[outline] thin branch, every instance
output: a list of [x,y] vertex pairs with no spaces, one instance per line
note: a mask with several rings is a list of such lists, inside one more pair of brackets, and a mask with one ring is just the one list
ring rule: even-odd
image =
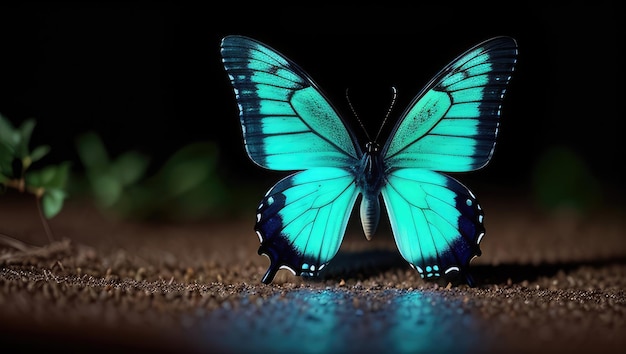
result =
[[3,234],[0,233],[0,242],[1,242],[8,246],[16,249],[23,252],[27,252],[32,250],[38,248],[37,246],[33,246],[28,244],[24,242],[13,238],[7,235]]
[[53,243],[54,239],[54,237],[52,233],[52,231],[43,213],[41,206],[41,198],[37,196],[36,197],[36,203],[39,215],[43,225],[46,235],[48,239],[49,243]]
[[71,244],[69,239],[65,239],[60,241],[54,242],[48,245],[43,247],[39,247],[31,246],[31,248],[26,250],[21,253],[7,254],[0,255],[0,262],[11,261],[17,261],[34,257],[41,258],[50,258],[51,255],[63,252],[67,252],[70,248]]

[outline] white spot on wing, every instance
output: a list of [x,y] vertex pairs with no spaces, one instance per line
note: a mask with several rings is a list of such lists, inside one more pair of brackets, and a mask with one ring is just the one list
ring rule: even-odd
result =
[[457,272],[461,270],[458,267],[454,266],[453,266],[449,268],[443,273],[447,274],[451,272],[452,271],[457,271]]
[[283,265],[278,268],[280,269],[286,269],[293,273],[293,275],[297,275],[296,274],[295,270],[288,266],[284,265]]
[[259,240],[262,244],[263,241],[263,237],[262,234],[258,231],[256,231],[257,237],[258,235]]
[[477,244],[481,244],[480,243],[485,234],[484,232],[480,232],[482,233],[478,236],[477,243]]

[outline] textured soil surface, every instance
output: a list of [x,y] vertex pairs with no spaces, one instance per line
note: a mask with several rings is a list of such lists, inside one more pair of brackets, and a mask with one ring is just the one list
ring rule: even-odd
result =
[[429,352],[616,352],[626,346],[626,221],[624,211],[604,210],[585,215],[570,213],[540,213],[525,205],[514,208],[495,197],[481,200],[486,216],[487,233],[481,245],[484,254],[471,263],[476,286],[425,282],[400,258],[389,230],[383,228],[370,243],[361,234],[356,219],[351,223],[340,252],[320,279],[301,279],[281,270],[270,286],[260,282],[269,260],[257,255],[258,240],[252,229],[254,209],[240,218],[180,224],[122,222],[106,217],[88,205],[70,201],[61,214],[50,221],[56,241],[48,243],[32,199],[0,200],[0,332],[1,348],[20,349],[183,352]]

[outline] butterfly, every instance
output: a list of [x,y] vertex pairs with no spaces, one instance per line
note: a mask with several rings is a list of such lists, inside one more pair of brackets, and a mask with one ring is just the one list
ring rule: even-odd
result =
[[479,245],[485,233],[483,211],[474,194],[465,186],[443,172],[465,172],[479,169],[486,165],[493,155],[504,94],[513,72],[518,52],[516,40],[509,37],[496,37],[478,44],[455,59],[436,75],[415,97],[401,115],[383,146],[373,140],[362,144],[318,86],[299,66],[277,51],[255,39],[235,35],[223,37],[221,44],[222,62],[233,86],[238,106],[245,148],[252,161],[263,168],[282,171],[298,171],[277,182],[264,196],[257,210],[255,230],[260,240],[259,254],[269,257],[270,265],[261,281],[269,285],[280,269],[287,269],[299,276],[317,276],[338,252],[353,208],[360,196],[360,216],[365,235],[369,240],[378,226],[381,210],[380,198],[384,201],[395,241],[401,255],[425,279],[436,279],[457,273],[463,275],[469,284],[473,282],[468,270],[471,259],[482,254]]

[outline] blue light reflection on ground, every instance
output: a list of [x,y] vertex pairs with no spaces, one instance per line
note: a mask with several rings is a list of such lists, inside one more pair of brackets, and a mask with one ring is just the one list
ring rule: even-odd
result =
[[332,352],[349,353],[378,352],[412,353],[467,352],[479,350],[481,334],[478,325],[471,315],[463,311],[459,300],[450,300],[435,292],[396,290],[358,292],[332,289],[324,290],[301,289],[263,300],[245,301],[235,308],[223,308],[210,313],[202,327],[199,348],[247,353],[268,352],[328,353]]

